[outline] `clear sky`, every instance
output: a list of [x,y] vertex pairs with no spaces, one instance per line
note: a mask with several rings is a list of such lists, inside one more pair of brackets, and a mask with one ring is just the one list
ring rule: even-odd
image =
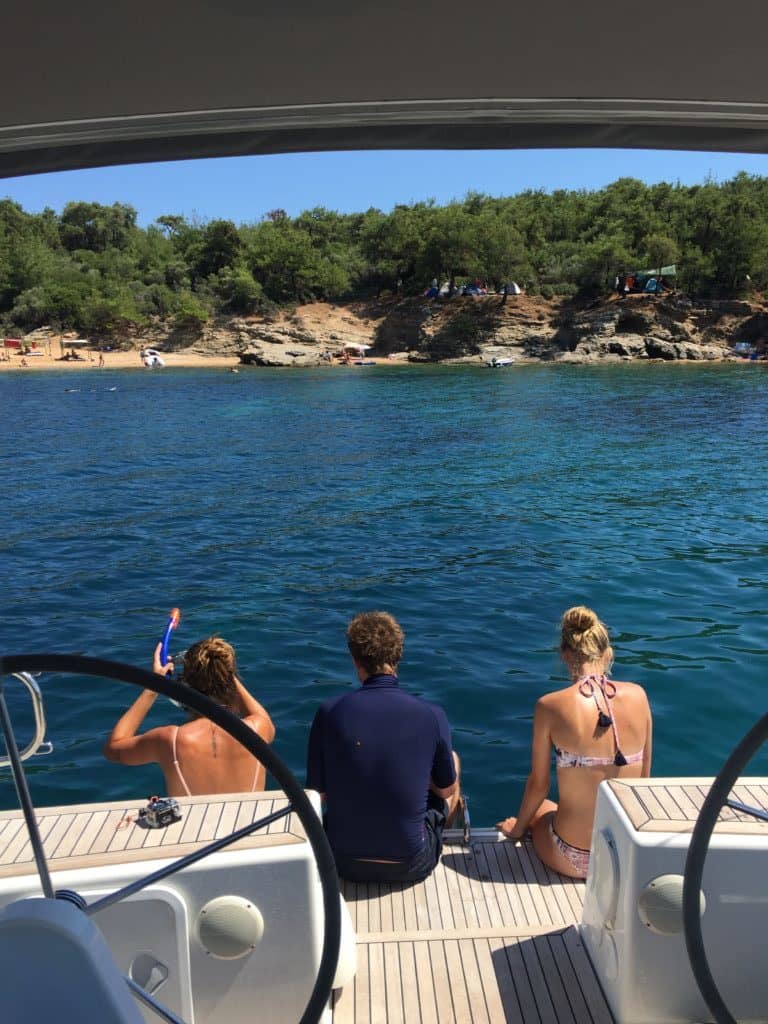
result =
[[67,201],[125,202],[137,208],[140,224],[147,225],[163,214],[197,215],[200,219],[227,218],[239,223],[258,221],[270,209],[283,208],[292,216],[319,205],[342,212],[362,211],[372,206],[388,211],[395,205],[433,198],[442,204],[473,190],[496,196],[514,194],[525,189],[597,189],[622,176],[634,176],[648,183],[665,181],[695,184],[709,177],[723,182],[742,170],[752,174],[768,175],[768,156],[632,150],[515,150],[511,151],[440,151],[317,153],[204,160],[139,165],[31,176],[0,181],[0,197],[11,197],[32,213],[49,206],[59,212]]

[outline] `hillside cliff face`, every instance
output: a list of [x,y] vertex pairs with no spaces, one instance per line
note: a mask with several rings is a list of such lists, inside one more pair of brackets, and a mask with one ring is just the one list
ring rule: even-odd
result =
[[468,356],[485,360],[495,357],[516,361],[539,360],[567,362],[637,359],[675,359],[720,360],[732,357],[732,344],[745,340],[761,349],[768,340],[768,311],[762,303],[730,301],[695,305],[683,295],[672,294],[663,298],[643,294],[588,303],[554,302],[523,296],[502,301],[498,296],[458,300],[462,305],[432,310],[422,326],[419,349],[428,359],[464,358]]
[[740,340],[754,345],[762,355],[768,347],[768,307],[762,300],[695,303],[679,292],[664,296],[640,295],[581,303],[524,296],[455,297],[449,301],[418,298],[339,305],[313,303],[273,318],[241,317],[209,324],[194,335],[168,332],[159,322],[140,339],[159,348],[191,350],[205,354],[238,354],[243,362],[265,366],[322,365],[324,353],[340,354],[346,345],[369,345],[368,357],[393,357],[418,362],[457,361],[487,361],[494,357],[520,362],[539,360],[576,363],[635,359],[688,360],[721,360],[733,357],[732,345]]

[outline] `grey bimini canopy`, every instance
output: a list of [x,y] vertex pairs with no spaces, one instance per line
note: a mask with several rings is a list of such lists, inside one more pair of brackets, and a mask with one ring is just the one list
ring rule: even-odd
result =
[[4,76],[0,104],[0,176],[108,164],[205,156],[338,149],[409,148],[640,147],[768,152],[768,78],[764,71],[768,10],[765,0],[737,0],[633,4],[595,0],[487,1],[477,6],[455,1],[391,0],[151,0],[7,0],[0,8]]

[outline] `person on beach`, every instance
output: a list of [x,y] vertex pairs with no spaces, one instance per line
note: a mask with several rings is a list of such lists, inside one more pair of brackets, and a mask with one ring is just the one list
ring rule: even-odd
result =
[[[508,839],[521,840],[530,831],[536,853],[553,870],[574,878],[587,878],[592,828],[599,784],[606,779],[649,777],[651,768],[652,720],[646,692],[636,683],[614,681],[608,678],[613,659],[608,632],[594,611],[580,605],[567,610],[562,618],[560,652],[571,679],[570,686],[539,698],[534,713],[531,770],[518,814],[495,825]],[[550,758],[554,747],[559,796],[559,805],[547,799],[550,783]]]
[[[192,712],[190,721],[182,725],[160,726],[138,735],[141,724],[155,701],[157,693],[145,689],[118,721],[104,747],[104,756],[111,761],[132,765],[158,763],[163,770],[167,795],[175,796],[262,791],[265,785],[265,769],[240,743],[211,721]],[[246,689],[238,677],[234,648],[221,638],[211,637],[197,643],[186,652],[183,659],[183,682],[236,714],[266,742],[271,744],[275,735],[275,727],[267,711]],[[173,671],[173,664],[161,665],[159,643],[154,651],[153,670],[164,677]]]
[[404,633],[390,613],[374,611],[355,615],[347,629],[347,643],[361,688],[326,701],[316,713],[309,736],[307,787],[319,791],[326,807],[325,827],[340,876],[355,881],[418,881],[428,876],[440,860],[443,828],[452,821],[460,801],[459,762],[452,750],[450,729],[443,709],[403,691],[396,672],[403,651]]

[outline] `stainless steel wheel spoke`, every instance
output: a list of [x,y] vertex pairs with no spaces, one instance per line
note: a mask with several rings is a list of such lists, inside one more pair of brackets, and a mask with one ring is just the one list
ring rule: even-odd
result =
[[294,808],[289,802],[287,806],[203,847],[184,857],[172,862],[168,865],[127,885],[122,888],[95,901],[84,908],[84,913],[91,915],[187,867],[266,826],[290,814]]
[[768,813],[764,810],[747,805],[733,799],[729,799],[725,802],[725,806],[735,811],[747,814],[764,822],[768,822]]
[[24,816],[44,896],[50,899],[54,898],[54,892],[33,806],[7,706],[2,678],[0,676],[0,722],[20,806]]
[[186,1024],[183,1020],[158,1001],[143,988],[128,976],[125,976],[125,981],[129,988],[136,998],[150,1008],[159,1016],[170,1024]]

